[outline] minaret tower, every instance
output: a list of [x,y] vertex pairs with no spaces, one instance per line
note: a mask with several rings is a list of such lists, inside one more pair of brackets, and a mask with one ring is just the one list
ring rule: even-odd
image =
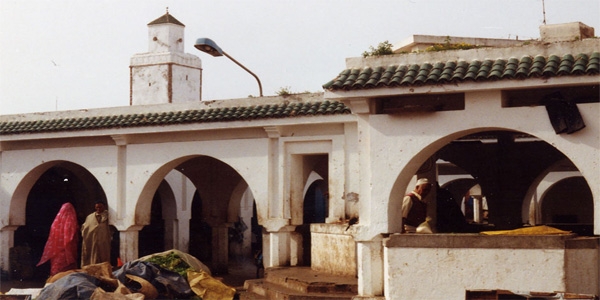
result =
[[194,55],[184,53],[184,33],[185,25],[170,15],[167,8],[166,14],[148,24],[149,42],[148,52],[136,54],[131,58],[130,71],[130,105],[159,104],[166,103],[197,102],[201,100],[201,76],[202,72],[200,59]]

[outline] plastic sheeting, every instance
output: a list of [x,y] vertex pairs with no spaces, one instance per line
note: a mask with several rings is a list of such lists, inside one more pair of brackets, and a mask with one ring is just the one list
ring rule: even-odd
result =
[[188,298],[198,296],[205,300],[230,300],[234,298],[236,290],[211,277],[210,273],[203,270],[208,268],[191,255],[175,250],[171,250],[144,257],[145,259],[160,255],[164,256],[174,252],[188,263],[190,267],[185,277],[173,271],[159,267],[154,264],[141,259],[127,263],[118,270],[112,272],[112,266],[108,263],[89,265],[79,269],[60,273],[48,279],[46,288],[42,289],[39,299],[43,300],[81,299],[104,300],[127,300]]
[[131,283],[132,280],[125,275],[133,275],[143,279],[151,283],[158,290],[159,297],[168,298],[187,298],[193,295],[193,293],[186,279],[177,273],[166,269],[160,268],[149,262],[139,260],[126,263],[118,270],[112,273],[115,277],[129,288],[133,288],[126,284]]
[[37,300],[59,300],[82,299],[90,299],[100,282],[98,279],[86,273],[70,273],[44,288],[36,299]]

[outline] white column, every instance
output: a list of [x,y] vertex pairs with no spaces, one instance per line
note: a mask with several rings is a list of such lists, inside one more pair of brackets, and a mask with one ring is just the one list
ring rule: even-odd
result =
[[269,137],[268,164],[269,164],[268,169],[269,174],[268,179],[268,185],[269,189],[268,196],[268,208],[266,217],[271,218],[283,218],[283,209],[280,196],[283,192],[283,183],[279,180],[281,175],[280,170],[282,164],[280,163],[279,142],[280,133],[278,126],[268,126],[263,128]]
[[305,250],[302,248],[303,238],[301,234],[296,232],[291,232],[290,235],[290,266],[295,266],[302,265],[303,263],[302,259],[303,255],[303,251],[311,251],[311,249],[307,249]]
[[178,240],[177,221],[178,220],[174,219],[165,218],[164,221],[164,248],[167,249],[172,249],[177,248],[176,241]]
[[9,256],[10,250],[14,245],[14,232],[19,226],[4,226],[0,231],[0,266],[1,270],[10,271],[10,263]]
[[131,227],[127,230],[123,231],[120,231],[120,258],[124,264],[125,263],[134,260],[138,258],[139,250],[139,230],[144,226],[134,226],[136,227]]
[[272,267],[271,263],[270,250],[271,249],[270,244],[271,242],[270,237],[270,233],[267,232],[262,234],[262,247],[263,261],[263,265],[265,268],[270,267]]
[[482,221],[482,200],[481,196],[474,196],[473,206],[474,222],[477,223],[481,223]]
[[346,218],[346,202],[344,194],[346,170],[345,167],[344,139],[340,137],[336,137],[331,139],[331,151],[329,155],[329,180],[328,184],[329,188],[329,197],[328,201],[329,205],[328,217],[326,219],[326,223],[333,223]]
[[382,240],[377,240],[375,241],[363,241],[357,242],[358,290],[359,296],[383,296],[383,265]]
[[178,239],[176,239],[176,248],[181,251],[185,252],[189,252],[189,238],[190,234],[189,225],[190,221],[189,217],[184,219],[180,219],[176,220],[177,224],[178,235]]
[[345,139],[344,143],[345,149],[345,176],[344,189],[346,193],[344,196],[345,202],[345,210],[346,218],[359,217],[359,206],[360,176],[361,167],[360,169],[358,150],[359,149],[358,142],[358,136],[357,125],[352,123],[345,123],[344,126]]
[[114,207],[116,211],[116,220],[123,220],[126,215],[126,202],[127,197],[126,192],[127,186],[126,181],[127,183],[127,137],[123,135],[114,135],[112,137],[117,147],[117,195],[116,204]]
[[269,261],[264,263],[267,265],[264,267],[273,267],[289,265],[290,259],[290,251],[289,246],[290,232],[270,232],[269,235]]

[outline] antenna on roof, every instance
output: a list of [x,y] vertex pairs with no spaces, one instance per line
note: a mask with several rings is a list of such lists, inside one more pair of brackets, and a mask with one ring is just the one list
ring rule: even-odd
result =
[[542,0],[543,10],[543,24],[546,25],[546,15],[545,8],[545,4],[544,0]]

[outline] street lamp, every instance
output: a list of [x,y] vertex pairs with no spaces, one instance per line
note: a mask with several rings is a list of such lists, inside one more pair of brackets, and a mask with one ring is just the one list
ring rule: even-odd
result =
[[209,54],[216,57],[225,55],[228,58],[234,62],[256,78],[259,86],[260,96],[263,96],[261,83],[257,75],[256,75],[240,63],[234,59],[230,56],[218,46],[215,42],[208,38],[200,38],[196,40],[194,47],[201,51]]

